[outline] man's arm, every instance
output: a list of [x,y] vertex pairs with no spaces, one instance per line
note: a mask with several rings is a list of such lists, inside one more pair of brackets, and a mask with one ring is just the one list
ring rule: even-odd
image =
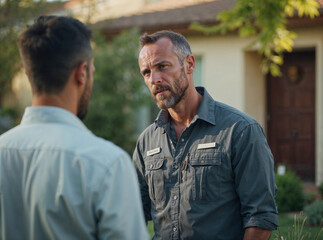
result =
[[268,240],[271,234],[271,232],[272,231],[259,228],[251,227],[246,229],[243,240]]
[[236,190],[239,196],[241,207],[241,215],[243,219],[243,226],[245,229],[250,228],[255,228],[266,229],[271,231],[277,229],[278,223],[278,215],[275,200],[276,192],[273,157],[262,129],[259,124],[253,123],[246,126],[239,132],[238,132],[234,139],[232,164],[234,169]]

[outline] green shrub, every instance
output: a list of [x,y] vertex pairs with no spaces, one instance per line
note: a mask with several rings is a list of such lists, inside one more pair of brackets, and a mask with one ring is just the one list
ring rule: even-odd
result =
[[315,193],[311,192],[305,192],[303,196],[304,196],[304,205],[308,205],[312,203],[316,200],[315,197],[316,199]]
[[323,200],[319,201],[316,201],[309,205],[304,208],[304,212],[307,217],[307,223],[314,226],[323,226]]
[[319,185],[318,190],[323,200],[323,182]]
[[281,212],[299,211],[303,209],[304,203],[304,197],[302,191],[302,183],[300,179],[292,172],[291,171],[287,171],[284,175],[276,175],[276,184],[278,188],[278,192],[276,198],[277,205],[278,207],[278,211]]

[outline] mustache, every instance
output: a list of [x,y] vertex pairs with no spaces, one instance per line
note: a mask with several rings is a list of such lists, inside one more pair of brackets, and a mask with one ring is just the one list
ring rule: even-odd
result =
[[154,95],[160,92],[167,90],[171,90],[171,88],[167,85],[161,84],[159,85],[154,85],[152,88],[152,94],[154,94]]

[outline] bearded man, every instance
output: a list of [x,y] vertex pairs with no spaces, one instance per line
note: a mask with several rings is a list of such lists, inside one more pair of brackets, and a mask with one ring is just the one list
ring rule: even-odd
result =
[[208,239],[213,240],[268,239],[272,230],[276,230],[278,223],[278,216],[275,201],[276,192],[273,157],[269,148],[263,131],[259,124],[249,116],[227,105],[214,101],[204,87],[194,87],[192,75],[195,67],[195,61],[187,41],[182,35],[169,31],[160,31],[150,35],[146,34],[140,38],[139,67],[146,84],[158,106],[161,110],[155,122],[148,127],[139,137],[133,156],[133,160],[137,170],[146,221],[153,220],[155,233],[154,239]]

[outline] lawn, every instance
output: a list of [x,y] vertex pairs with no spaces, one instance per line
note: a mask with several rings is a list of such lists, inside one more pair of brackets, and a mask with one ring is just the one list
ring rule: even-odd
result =
[[[282,236],[287,237],[289,229],[291,229],[294,223],[294,218],[292,217],[294,216],[281,214],[279,217],[280,232]],[[314,239],[314,236],[319,232],[320,228],[318,227],[312,227],[304,226],[303,233],[308,233],[311,235],[307,237],[309,238],[304,238],[304,240],[307,240]],[[148,230],[151,237],[153,237],[154,233],[153,227],[153,223],[154,222],[150,221],[148,223]],[[279,231],[275,231],[274,230],[270,239],[271,240],[273,240]],[[323,240],[323,231],[320,235],[321,236],[317,239]]]
[[[279,217],[279,228],[280,232],[283,237],[287,238],[289,230],[291,230],[294,224],[294,218],[291,214],[285,215],[287,214],[281,214]],[[303,229],[303,233],[306,234],[306,238],[302,238],[305,240],[310,240],[315,239],[316,234],[320,231],[320,228],[318,227],[310,227],[305,225]],[[273,230],[270,240],[274,240],[278,233],[278,230],[274,231]],[[320,237],[317,239],[323,240],[323,232],[321,232]]]

